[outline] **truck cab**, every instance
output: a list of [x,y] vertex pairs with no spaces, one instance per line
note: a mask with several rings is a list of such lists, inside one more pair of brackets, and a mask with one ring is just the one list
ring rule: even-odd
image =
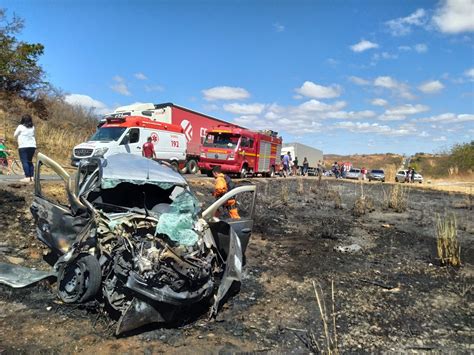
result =
[[107,157],[114,154],[121,153],[127,153],[137,155],[142,155],[142,146],[150,136],[156,152],[157,159],[167,161],[176,165],[184,164],[186,157],[186,140],[181,127],[170,124],[155,122],[147,118],[138,116],[127,116],[125,117],[107,117],[105,123],[99,127],[97,131],[85,142],[74,147],[71,162],[72,166],[77,166],[81,159],[93,157]]
[[218,127],[208,132],[201,149],[200,160],[199,165],[201,172],[211,176],[212,168],[217,165],[221,166],[222,171],[227,173],[236,174],[243,178],[249,175],[260,173],[267,175],[274,174],[276,161],[279,157],[281,149],[281,138],[276,137],[276,135],[266,134],[239,128],[222,127]]

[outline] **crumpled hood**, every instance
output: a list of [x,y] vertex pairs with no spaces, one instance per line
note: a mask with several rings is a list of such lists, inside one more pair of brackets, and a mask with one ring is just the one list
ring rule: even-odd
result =
[[103,169],[101,186],[103,189],[112,188],[123,182],[130,182],[138,185],[147,184],[156,184],[162,186],[169,183],[169,187],[174,186],[186,186],[187,182],[178,172],[151,159],[148,159],[138,155],[123,153],[119,153],[107,156]]
[[74,147],[74,149],[95,149],[103,147],[108,147],[110,146],[110,142],[91,141],[87,141],[89,142],[84,142],[79,144]]

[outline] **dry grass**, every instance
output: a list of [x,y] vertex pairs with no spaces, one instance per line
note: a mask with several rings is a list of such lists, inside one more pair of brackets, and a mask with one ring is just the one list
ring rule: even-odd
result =
[[305,190],[304,189],[304,181],[302,177],[300,177],[298,178],[297,189],[297,193],[300,194],[304,194]]
[[364,184],[361,180],[360,182],[360,186],[361,192],[359,196],[355,201],[352,211],[352,214],[357,217],[364,215],[367,213],[372,212],[374,209],[374,204],[371,198],[367,196],[364,192]]
[[457,236],[457,228],[455,215],[453,214],[446,215],[442,217],[438,214],[436,216],[436,223],[437,245],[438,257],[442,265],[449,265],[457,267],[461,265],[460,252],[460,247]]
[[[59,97],[51,97],[45,99],[45,103],[47,112],[43,118],[35,117],[35,112],[29,103],[18,98],[12,101],[8,112],[0,110],[0,136],[6,138],[8,148],[14,150],[16,156],[17,143],[13,135],[14,131],[19,123],[22,115],[30,113],[33,117],[37,147],[37,151],[44,153],[53,159],[66,166],[70,165],[70,159],[73,147],[78,144],[85,141],[96,129],[97,121],[91,113],[79,107],[75,107],[67,104]],[[0,103],[6,106],[0,98]]]
[[280,195],[280,199],[282,203],[287,204],[289,200],[289,187],[287,183],[282,183],[281,186]]
[[409,189],[408,185],[395,184],[391,188],[389,194],[385,196],[385,199],[388,207],[398,212],[403,212],[407,210],[408,204]]
[[316,300],[323,328],[323,341],[319,341],[314,332],[312,331],[309,332],[309,339],[308,346],[310,351],[325,354],[339,354],[339,348],[337,335],[336,318],[335,306],[334,287],[334,281],[331,279],[331,304],[332,302],[330,313],[328,313],[324,299],[323,291],[320,285],[317,286],[315,281],[312,282]]

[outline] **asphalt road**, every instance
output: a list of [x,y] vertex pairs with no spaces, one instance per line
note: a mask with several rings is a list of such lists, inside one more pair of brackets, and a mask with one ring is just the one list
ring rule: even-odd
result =
[[[22,175],[0,175],[0,184],[20,183],[20,180],[25,177]],[[45,175],[41,177],[41,180],[54,181],[60,180],[60,178],[56,176],[52,175]]]

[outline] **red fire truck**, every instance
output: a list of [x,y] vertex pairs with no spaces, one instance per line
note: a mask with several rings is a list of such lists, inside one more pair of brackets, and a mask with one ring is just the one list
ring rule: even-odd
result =
[[266,131],[258,132],[240,128],[224,125],[220,125],[207,132],[207,136],[201,148],[200,160],[199,165],[201,172],[211,176],[213,166],[220,165],[223,172],[237,174],[241,177],[245,177],[249,175],[261,174],[267,176],[274,176],[279,167],[282,142],[281,137],[278,137],[276,132],[270,131]]
[[147,117],[154,121],[174,124],[182,127],[187,141],[186,167],[180,171],[183,173],[187,172],[195,174],[199,171],[198,163],[200,159],[200,147],[206,137],[208,130],[217,125],[224,124],[234,128],[240,127],[224,121],[192,110],[172,103],[163,103],[159,104],[145,103],[141,103],[116,108],[115,112],[105,115],[109,117],[121,117],[134,115]]

